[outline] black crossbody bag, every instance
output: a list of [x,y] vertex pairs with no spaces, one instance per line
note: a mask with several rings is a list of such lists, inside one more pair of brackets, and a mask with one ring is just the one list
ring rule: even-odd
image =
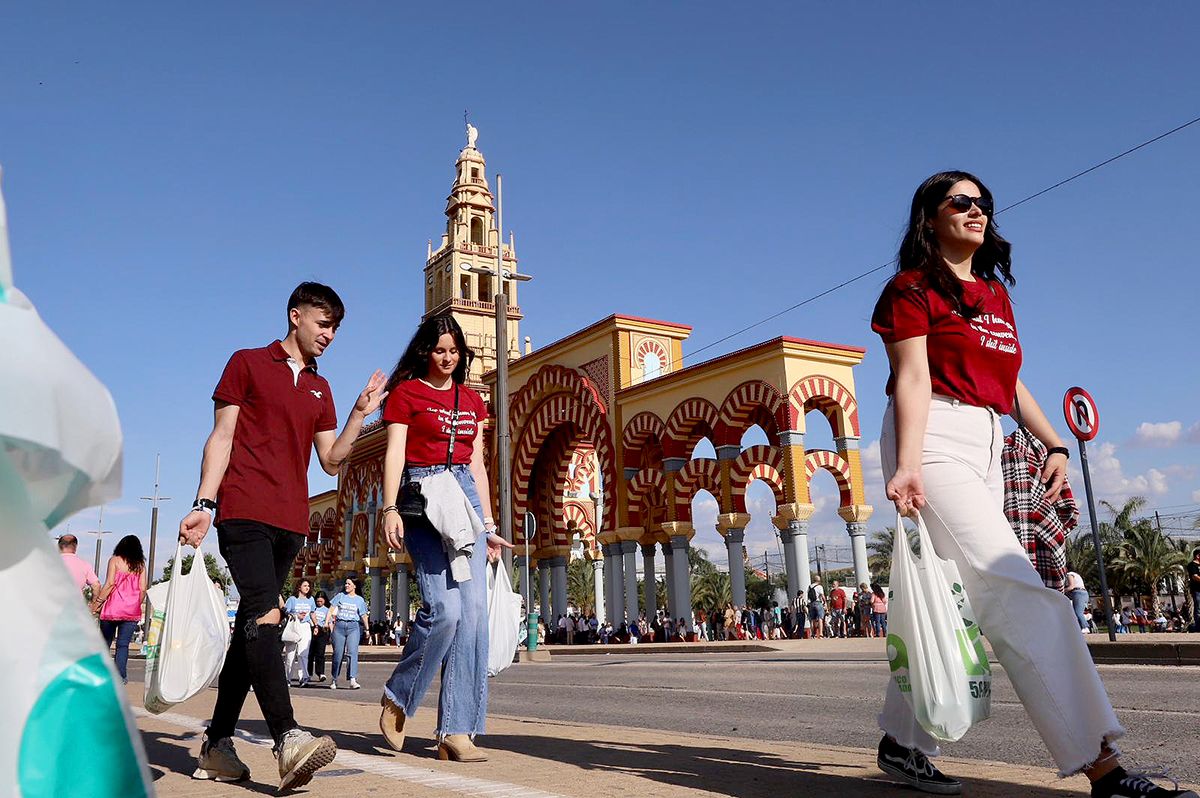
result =
[[[422,494],[419,481],[412,480],[402,485],[396,502],[397,510],[402,517],[408,519],[424,519],[427,506],[427,498]],[[456,383],[455,387],[454,408],[451,419],[451,430],[446,461],[446,466],[448,470],[453,466],[452,462],[459,415],[460,386]]]

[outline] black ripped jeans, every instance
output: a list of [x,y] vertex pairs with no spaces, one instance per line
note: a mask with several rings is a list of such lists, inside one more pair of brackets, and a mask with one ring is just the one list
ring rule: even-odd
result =
[[258,624],[258,619],[271,610],[278,608],[283,584],[305,539],[302,535],[255,521],[232,519],[221,521],[217,526],[219,550],[226,562],[240,597],[231,643],[218,681],[218,694],[207,736],[212,740],[233,736],[247,693],[252,686],[271,735],[278,744],[285,733],[296,727],[282,657],[281,625]]

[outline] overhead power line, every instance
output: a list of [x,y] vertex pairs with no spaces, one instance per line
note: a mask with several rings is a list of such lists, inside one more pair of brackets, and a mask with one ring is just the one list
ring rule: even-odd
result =
[[[779,317],[789,313],[852,284],[879,271],[896,264],[898,259],[894,258],[888,262],[872,268],[838,284],[750,324],[717,340],[684,354],[681,359],[685,361],[704,351],[715,347]],[[1200,122],[1200,115],[1169,130],[1144,141],[1120,153],[1106,159],[1017,201],[995,212],[995,216],[1031,201],[1140,150]]]

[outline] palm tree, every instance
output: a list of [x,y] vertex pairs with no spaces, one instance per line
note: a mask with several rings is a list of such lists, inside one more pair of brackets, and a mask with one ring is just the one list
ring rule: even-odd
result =
[[587,607],[595,607],[593,569],[590,561],[582,558],[572,560],[568,565],[567,572],[567,584],[568,600],[582,613]]
[[693,606],[707,610],[718,609],[723,609],[727,604],[732,602],[732,595],[731,582],[729,574],[714,569],[692,579],[692,594]]
[[[873,533],[867,545],[869,553],[868,564],[871,573],[875,575],[875,581],[882,585],[890,583],[890,569],[892,562],[896,531],[895,527],[889,526]],[[919,543],[915,537],[910,537],[909,540],[914,551],[919,555]]]
[[[1113,515],[1111,521],[1101,521],[1098,526],[1106,568],[1106,574],[1114,611],[1119,611],[1123,595],[1136,595],[1140,587],[1133,572],[1119,566],[1117,562],[1122,555],[1122,546],[1136,528],[1149,525],[1148,519],[1136,519],[1136,514],[1148,503],[1144,497],[1135,496],[1129,498],[1119,508],[1106,500],[1100,503]],[[1098,571],[1093,568],[1093,572],[1098,576]]]
[[868,564],[871,573],[876,575],[876,578],[880,584],[887,584],[890,580],[890,567],[892,562],[895,534],[895,527],[889,526],[881,530],[873,532],[867,545],[869,553]]
[[1144,519],[1131,525],[1127,530],[1114,566],[1128,576],[1135,585],[1145,591],[1150,596],[1152,613],[1156,618],[1160,612],[1159,590],[1161,581],[1182,571],[1188,557],[1180,551],[1153,525]]

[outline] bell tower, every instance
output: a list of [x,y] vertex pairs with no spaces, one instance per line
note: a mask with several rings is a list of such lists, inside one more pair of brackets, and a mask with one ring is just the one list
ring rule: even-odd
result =
[[[467,125],[467,145],[461,150],[456,163],[456,177],[446,204],[447,226],[436,251],[430,241],[425,269],[425,318],[450,312],[463,328],[467,343],[477,354],[469,375],[468,384],[490,398],[481,376],[496,367],[495,303],[497,247],[501,248],[504,271],[517,273],[514,239],[503,243],[501,231],[496,229],[494,200],[487,181],[484,156],[475,146],[478,132],[472,125]],[[507,349],[510,360],[519,357],[519,321],[523,317],[517,304],[516,281],[506,279],[507,319],[507,340],[499,344]],[[490,271],[492,275],[476,273],[475,269]]]

